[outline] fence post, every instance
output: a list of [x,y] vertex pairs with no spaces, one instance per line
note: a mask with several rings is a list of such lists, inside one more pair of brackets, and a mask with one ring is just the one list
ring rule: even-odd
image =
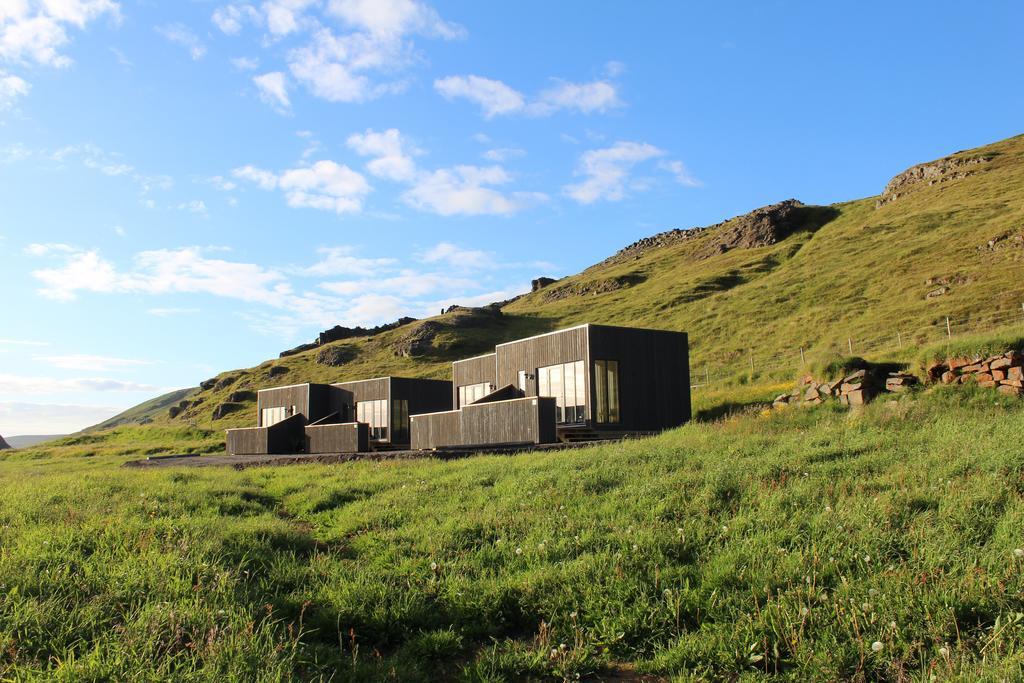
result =
[[750,349],[749,354],[750,368],[752,374],[754,371],[754,363],[752,349]]
[[951,340],[951,329],[950,320],[948,316],[946,316],[947,338]]
[[848,347],[850,355],[852,355],[853,351],[852,338],[848,338]]
[[899,332],[897,332],[898,341],[898,345],[901,350],[903,348],[902,345],[901,333]]
[[803,347],[800,347],[800,351],[801,365],[805,365],[805,356]]
[[709,385],[709,370],[707,364],[705,367],[705,385]]

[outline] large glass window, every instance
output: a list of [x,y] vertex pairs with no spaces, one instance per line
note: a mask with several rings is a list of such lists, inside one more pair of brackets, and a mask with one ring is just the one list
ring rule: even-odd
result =
[[619,371],[618,362],[613,360],[596,360],[594,364],[594,379],[596,398],[596,421],[600,423],[617,424],[621,421],[619,399]]
[[490,383],[477,383],[479,384],[466,385],[460,386],[458,391],[459,401],[459,407],[468,405],[482,398],[493,391],[495,387]]
[[379,441],[388,439],[388,406],[386,400],[359,401],[356,406],[357,421],[368,424],[370,439]]
[[573,362],[544,367],[537,369],[538,395],[552,397],[556,399],[556,420],[560,423],[576,423],[585,421],[585,394],[584,361]]
[[409,441],[409,425],[408,400],[392,400],[391,422],[391,441],[396,442],[405,443]]
[[261,425],[264,427],[270,427],[290,417],[296,413],[296,406],[289,407],[281,406],[282,407],[266,408],[262,409],[262,414]]

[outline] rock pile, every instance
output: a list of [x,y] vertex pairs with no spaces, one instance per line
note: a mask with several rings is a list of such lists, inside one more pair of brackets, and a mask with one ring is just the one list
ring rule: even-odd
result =
[[817,382],[811,377],[805,377],[800,386],[791,393],[778,396],[773,402],[773,408],[782,408],[792,405],[818,405],[830,399],[837,399],[843,405],[851,406],[864,405],[883,392],[899,392],[907,390],[919,382],[912,373],[894,372],[883,378],[863,368],[843,377],[831,381]]
[[985,357],[963,358],[948,358],[945,363],[936,364],[929,369],[930,378],[934,381],[940,381],[944,384],[966,384],[975,381],[980,387],[994,388],[1003,393],[1015,396],[1024,395],[1024,353],[1013,350],[1006,353]]

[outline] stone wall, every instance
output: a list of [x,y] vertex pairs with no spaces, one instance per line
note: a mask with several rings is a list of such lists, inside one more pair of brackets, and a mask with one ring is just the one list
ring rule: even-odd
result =
[[972,357],[950,358],[929,368],[929,375],[932,380],[946,384],[962,384],[975,383],[980,387],[992,388],[1009,395],[1019,396],[1024,395],[1024,352],[1013,350],[1005,353],[984,357]]

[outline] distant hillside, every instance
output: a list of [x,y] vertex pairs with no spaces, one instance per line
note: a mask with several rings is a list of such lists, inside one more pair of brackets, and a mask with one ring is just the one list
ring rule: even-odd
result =
[[11,448],[17,449],[22,448],[26,448],[52,440],[61,438],[65,435],[21,435],[17,436],[7,437],[7,441]]
[[310,381],[325,382],[388,375],[449,378],[451,361],[490,350],[495,343],[584,322],[632,325],[689,331],[693,374],[719,376],[749,372],[749,360],[757,359],[757,369],[783,365],[795,373],[801,348],[807,355],[852,346],[856,350],[931,342],[944,335],[947,315],[956,331],[981,328],[1021,314],[1024,283],[1024,135],[907,169],[887,182],[880,176],[881,195],[827,206],[808,206],[791,199],[706,228],[668,231],[640,241],[576,275],[551,283],[515,300],[483,309],[456,308],[446,314],[314,347],[249,368],[223,372],[192,393],[160,397],[92,429],[133,422],[223,428],[253,423],[255,390],[267,386]]
[[4,450],[13,448],[4,440],[4,439],[1,434],[0,436],[0,450]]
[[145,402],[127,410],[103,422],[83,430],[83,432],[93,432],[131,424],[143,425],[151,423],[154,419],[165,416],[168,409],[197,392],[198,388],[194,387],[173,391]]

